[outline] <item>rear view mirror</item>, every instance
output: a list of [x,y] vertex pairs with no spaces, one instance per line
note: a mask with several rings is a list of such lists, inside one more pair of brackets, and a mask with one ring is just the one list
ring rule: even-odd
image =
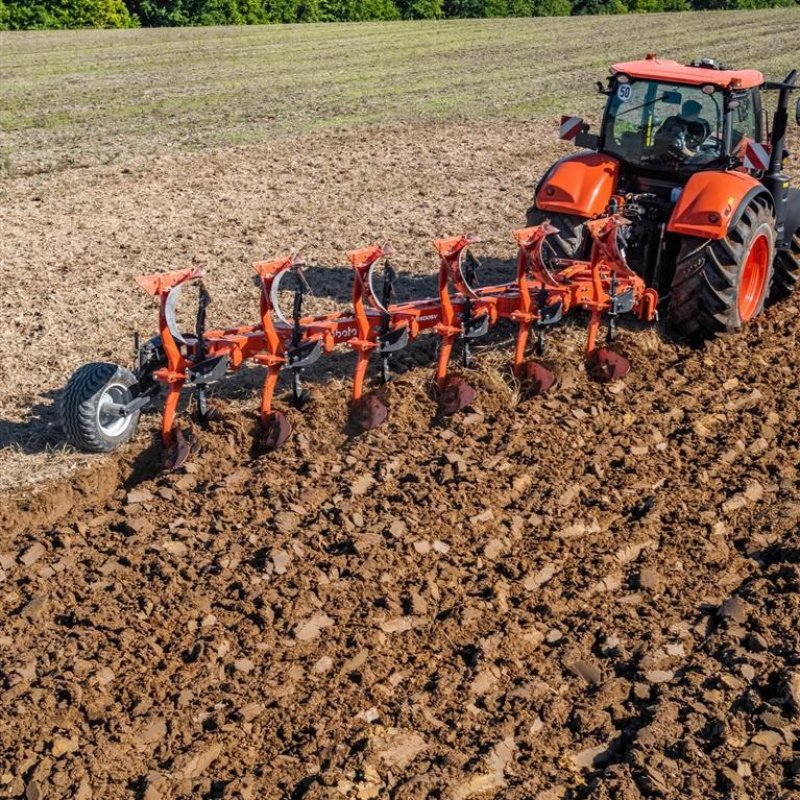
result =
[[676,91],[665,91],[662,98],[663,102],[668,104],[675,105],[680,105],[682,100],[682,96],[680,92]]

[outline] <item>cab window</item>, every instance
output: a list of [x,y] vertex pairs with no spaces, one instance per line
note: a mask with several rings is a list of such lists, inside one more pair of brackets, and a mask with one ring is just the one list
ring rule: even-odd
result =
[[722,157],[723,143],[723,122],[722,93],[706,94],[700,87],[645,80],[632,80],[616,84],[607,107],[604,132],[604,149],[630,164],[641,164],[653,169],[671,171],[694,166],[710,164]]
[[752,89],[732,98],[732,102],[737,105],[732,110],[732,142],[734,149],[744,137],[756,141],[761,139],[757,112]]

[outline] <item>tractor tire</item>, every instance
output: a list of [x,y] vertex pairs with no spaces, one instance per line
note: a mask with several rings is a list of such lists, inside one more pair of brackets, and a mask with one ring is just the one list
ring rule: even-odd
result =
[[765,200],[757,198],[750,202],[738,222],[724,238],[715,241],[683,236],[672,284],[669,310],[672,326],[681,334],[689,338],[709,338],[722,333],[737,331],[762,311],[771,287],[775,249],[775,218],[772,210]]
[[785,299],[794,292],[800,282],[800,231],[796,231],[792,239],[790,249],[785,251],[779,251],[775,259],[773,282],[769,302],[773,303]]
[[545,242],[554,258],[565,259],[582,258],[585,247],[585,224],[587,220],[581,216],[547,212],[539,209],[534,205],[527,210],[527,226],[531,227],[548,221],[558,229],[558,233],[547,237]]
[[80,367],[70,378],[61,398],[61,414],[62,426],[67,439],[75,447],[88,452],[109,452],[131,439],[138,425],[140,411],[136,410],[125,417],[113,416],[103,410],[110,404],[127,404],[134,398],[137,379],[129,370],[111,363],[95,362]]

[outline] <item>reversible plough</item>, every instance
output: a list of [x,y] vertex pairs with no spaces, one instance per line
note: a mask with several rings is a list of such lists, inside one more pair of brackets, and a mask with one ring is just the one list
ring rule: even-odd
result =
[[[260,319],[256,324],[206,331],[205,319],[209,296],[198,268],[139,277],[137,282],[159,301],[159,335],[137,347],[137,365],[133,375],[118,368],[96,401],[93,435],[105,451],[133,435],[122,422],[135,422],[140,410],[153,401],[162,386],[166,387],[161,433],[171,467],[182,465],[189,452],[188,440],[174,424],[181,392],[194,390],[201,419],[208,417],[207,390],[249,361],[266,368],[261,400],[262,450],[278,449],[292,432],[287,416],[272,405],[280,374],[287,369],[291,375],[291,404],[301,408],[308,397],[301,383],[301,371],[342,345],[356,354],[350,421],[355,433],[373,429],[386,421],[387,409],[381,388],[366,390],[369,366],[373,357],[380,360],[379,385],[390,380],[389,358],[427,330],[440,337],[433,389],[441,415],[452,415],[472,403],[476,393],[464,378],[449,372],[454,349],[460,342],[464,367],[472,365],[471,345],[501,318],[517,326],[513,372],[534,394],[546,392],[556,381],[554,374],[541,361],[545,330],[577,308],[588,312],[589,324],[585,355],[590,374],[607,382],[626,375],[631,365],[620,353],[598,343],[602,318],[608,319],[608,342],[613,341],[617,316],[628,313],[648,322],[656,317],[657,295],[627,266],[623,249],[627,219],[618,211],[588,223],[593,243],[590,260],[552,259],[545,252],[547,237],[556,231],[548,222],[514,232],[518,248],[515,279],[499,285],[476,287],[476,260],[469,247],[481,240],[467,235],[434,241],[439,257],[438,296],[408,302],[392,303],[396,273],[389,260],[395,255],[390,244],[376,245],[347,253],[354,275],[351,311],[309,315],[302,310],[309,288],[304,275],[305,262],[298,255],[254,264],[261,290]],[[193,282],[200,287],[195,331],[190,335],[180,330],[175,312],[182,289]],[[288,316],[279,304],[283,278],[294,276],[293,309]],[[376,289],[378,266],[383,265],[383,285]],[[528,339],[535,333],[534,357],[529,357]]]

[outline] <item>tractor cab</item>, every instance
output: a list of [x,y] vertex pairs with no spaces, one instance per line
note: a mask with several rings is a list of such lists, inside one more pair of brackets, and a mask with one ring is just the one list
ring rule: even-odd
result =
[[695,171],[712,168],[723,169],[743,165],[747,154],[747,143],[761,143],[763,128],[759,88],[764,81],[763,74],[754,70],[724,70],[708,58],[689,66],[649,57],[644,60],[617,64],[612,67],[607,89],[603,89],[608,98],[597,148],[619,160],[624,169],[668,175],[678,183],[684,182]]

